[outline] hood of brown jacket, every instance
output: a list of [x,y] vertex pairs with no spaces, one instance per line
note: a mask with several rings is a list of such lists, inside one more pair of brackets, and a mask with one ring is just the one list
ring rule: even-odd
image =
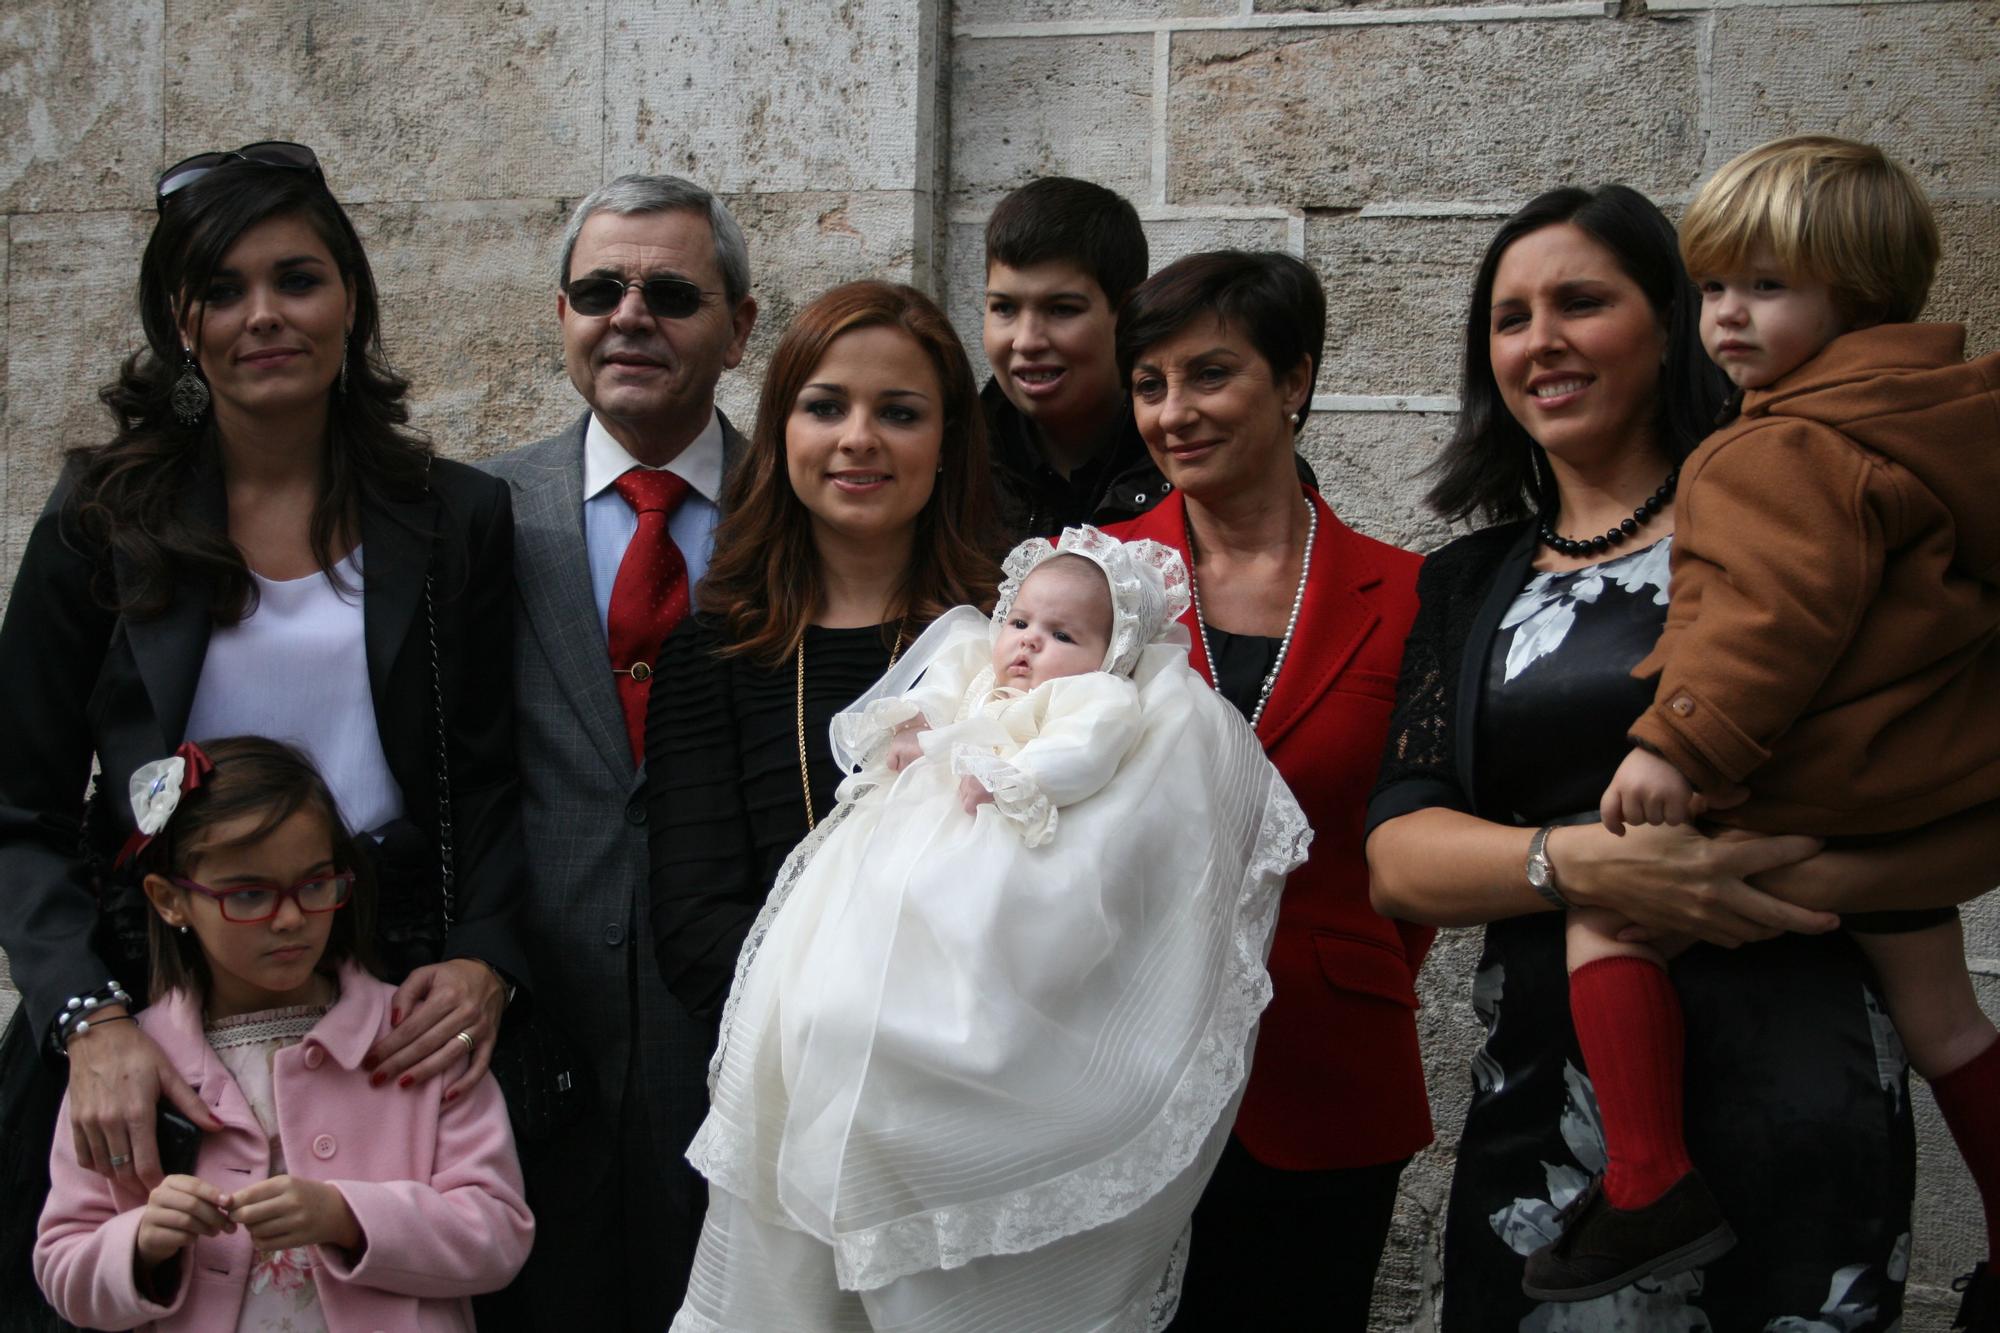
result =
[[1960,562],[1979,578],[2000,578],[2000,352],[1965,360],[1965,328],[1956,324],[1894,324],[1863,328],[1834,339],[1815,357],[1767,388],[1745,392],[1741,416],[1802,419],[1826,425],[1909,470],[1952,512]]

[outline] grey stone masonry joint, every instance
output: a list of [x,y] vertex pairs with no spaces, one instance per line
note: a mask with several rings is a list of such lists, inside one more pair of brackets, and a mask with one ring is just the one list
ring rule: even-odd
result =
[[1874,7],[1884,4],[1962,4],[1968,7],[1990,7],[1990,0],[1647,0],[1648,13],[1770,8],[1847,8]]
[[[1475,23],[1572,18],[1586,19],[1618,16],[1619,0],[1563,0],[1559,3],[1470,5],[1444,7],[1327,12],[1250,13],[1214,16],[1145,17],[979,23],[957,25],[953,34],[962,39],[1055,38],[1169,32],[1226,31],[1444,23]],[[1678,7],[1708,8],[1708,3]],[[1863,0],[1836,0],[1840,3],[1859,3]],[[1651,9],[1668,7],[1652,3]]]
[[1493,203],[1438,201],[1388,201],[1362,205],[1354,215],[1364,218],[1506,218],[1519,207],[1519,203]]
[[1456,414],[1460,405],[1458,398],[1452,395],[1316,393],[1310,401],[1314,412],[1383,412]]
[[[1142,221],[1264,221],[1289,222],[1302,219],[1303,213],[1297,208],[1267,205],[1178,205],[1162,203],[1135,203],[1135,208]],[[951,213],[951,223],[963,225],[984,225],[991,213],[989,208],[958,208]],[[1513,210],[1495,206],[1478,215],[1503,217]]]
[[1166,201],[1168,186],[1169,126],[1167,112],[1171,80],[1171,33],[1163,29],[1155,33],[1151,135],[1151,202],[1161,204]]

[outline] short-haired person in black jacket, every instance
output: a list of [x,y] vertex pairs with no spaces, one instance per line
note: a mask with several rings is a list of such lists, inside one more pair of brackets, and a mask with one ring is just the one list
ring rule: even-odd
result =
[[[982,392],[999,518],[1007,544],[1086,523],[1104,527],[1134,518],[1156,506],[1172,488],[1137,433],[1129,391],[1118,371],[1115,353],[1117,313],[1128,294],[1148,277],[1148,240],[1133,205],[1112,190],[1070,177],[1047,177],[1029,183],[1004,198],[988,220],[982,342],[993,373]],[[1302,456],[1294,456],[1301,482],[1317,487],[1316,475]]]
[[1009,543],[1083,523],[1105,525],[1134,517],[1158,503],[1167,486],[1136,431],[1128,393],[1118,373],[1114,344],[1117,307],[1148,272],[1148,245],[1133,204],[1104,187],[1063,176],[1032,181],[1004,198],[986,228],[986,280],[981,339],[994,374],[982,390],[1000,518]]

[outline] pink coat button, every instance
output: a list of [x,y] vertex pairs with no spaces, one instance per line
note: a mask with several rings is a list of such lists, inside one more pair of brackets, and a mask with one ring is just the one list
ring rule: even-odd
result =
[[318,1158],[324,1160],[329,1159],[334,1156],[337,1149],[336,1140],[330,1135],[323,1134],[314,1138],[311,1147],[313,1154]]
[[310,1070],[318,1070],[324,1062],[325,1053],[322,1048],[315,1044],[307,1047],[303,1057],[306,1068]]

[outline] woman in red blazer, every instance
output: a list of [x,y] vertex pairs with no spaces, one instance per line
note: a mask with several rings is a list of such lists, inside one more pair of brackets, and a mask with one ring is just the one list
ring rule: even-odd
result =
[[1310,858],[1286,883],[1269,962],[1276,997],[1265,1013],[1233,1139],[1199,1208],[1177,1330],[1294,1326],[1305,1316],[1318,1328],[1363,1330],[1402,1167],[1432,1136],[1415,1023],[1414,978],[1434,932],[1381,917],[1369,905],[1362,822],[1384,742],[1405,635],[1415,614],[1418,557],[1350,531],[1294,470],[1294,439],[1306,416],[1324,337],[1325,295],[1310,268],[1286,254],[1219,252],[1182,258],[1137,288],[1119,314],[1118,352],[1142,436],[1168,481],[1169,495],[1150,513],[1109,530],[1122,538],[1147,537],[1179,548],[1194,575],[1197,596],[1188,616],[1193,664],[1245,713],[1315,828]]

